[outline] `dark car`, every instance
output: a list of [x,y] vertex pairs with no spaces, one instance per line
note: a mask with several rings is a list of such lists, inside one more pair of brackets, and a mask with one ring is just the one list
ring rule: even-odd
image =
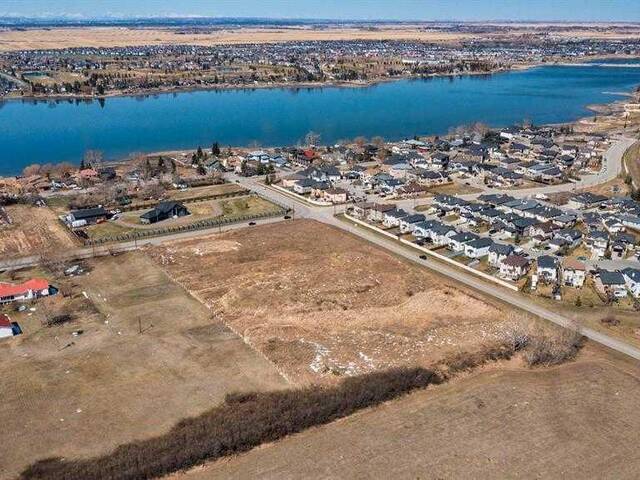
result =
[[427,255],[423,254],[418,257],[423,260],[427,260]]
[[249,222],[249,224],[247,225],[251,226],[255,226],[256,224],[256,222]]
[[292,217],[289,215],[285,215],[284,218],[286,220],[290,220]]

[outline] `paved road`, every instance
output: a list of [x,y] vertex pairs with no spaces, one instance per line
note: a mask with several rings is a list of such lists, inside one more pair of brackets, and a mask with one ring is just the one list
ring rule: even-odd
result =
[[[245,178],[232,175],[228,175],[229,180],[236,181],[268,198],[273,199],[294,209],[297,217],[304,217],[332,225],[342,230],[355,235],[398,255],[492,297],[496,298],[531,314],[545,319],[566,328],[577,328],[574,321],[545,308],[537,304],[523,295],[485,282],[472,275],[461,270],[432,260],[425,261],[421,259],[416,251],[397,242],[380,236],[364,227],[337,219],[334,215],[334,209],[330,207],[316,207],[260,184],[255,178]],[[580,328],[580,332],[586,337],[619,352],[640,360],[640,349],[625,342],[588,328]]]

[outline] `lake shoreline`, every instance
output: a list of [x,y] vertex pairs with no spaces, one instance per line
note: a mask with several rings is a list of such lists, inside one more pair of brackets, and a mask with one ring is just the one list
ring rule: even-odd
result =
[[214,86],[165,87],[131,92],[126,91],[120,92],[112,92],[102,95],[68,95],[64,94],[56,95],[29,95],[0,97],[0,102],[24,101],[26,103],[36,103],[41,102],[46,103],[54,101],[65,102],[74,102],[105,101],[111,98],[146,98],[164,95],[200,92],[209,92],[244,91],[277,89],[288,90],[306,90],[310,89],[319,90],[327,88],[368,88],[387,83],[405,80],[411,81],[428,80],[434,78],[460,78],[478,76],[490,76],[498,74],[525,70],[542,66],[547,66],[553,64],[537,63],[535,64],[520,64],[512,65],[508,68],[497,69],[486,72],[438,73],[426,75],[402,75],[395,77],[384,77],[363,81],[341,81],[307,82],[292,83],[288,82],[262,83],[247,85],[222,84]]
[[[313,89],[269,88],[253,95],[235,95],[228,91],[217,94],[177,97],[155,95],[147,100],[135,96],[100,106],[92,101],[80,103],[67,99],[59,101],[6,102],[0,112],[9,128],[0,133],[0,140],[5,146],[1,153],[6,159],[0,167],[1,175],[18,175],[26,165],[68,162],[77,165],[85,151],[92,149],[104,151],[105,161],[118,163],[129,160],[133,154],[150,155],[167,152],[188,152],[200,145],[207,149],[215,140],[224,147],[241,148],[269,148],[298,144],[307,132],[313,130],[322,136],[321,145],[331,145],[360,136],[368,137],[381,136],[388,141],[447,134],[452,128],[480,121],[495,129],[515,124],[527,119],[538,125],[580,124],[586,128],[595,117],[613,117],[636,94],[640,79],[640,71],[629,69],[619,76],[599,68],[592,70],[584,67],[566,72],[563,67],[548,65],[522,74],[506,72],[477,80],[470,76],[430,81],[391,79],[378,89],[367,91],[359,88]],[[573,90],[570,82],[591,81],[579,89]],[[565,97],[555,85],[567,90],[570,96]],[[300,90],[300,94],[288,95],[292,90]]]

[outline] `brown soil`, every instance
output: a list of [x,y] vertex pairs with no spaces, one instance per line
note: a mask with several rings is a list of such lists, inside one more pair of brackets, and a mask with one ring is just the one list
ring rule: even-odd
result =
[[[252,350],[235,334],[211,316],[210,312],[171,280],[144,255],[132,253],[91,262],[91,273],[73,279],[75,300],[69,306],[77,318],[71,323],[59,327],[43,328],[39,319],[45,312],[48,303],[40,301],[34,305],[35,312],[11,313],[13,320],[18,320],[26,334],[0,341],[0,356],[5,367],[0,382],[2,397],[0,443],[10,446],[11,454],[0,456],[0,478],[13,478],[30,463],[50,456],[70,456],[82,458],[103,454],[120,444],[164,433],[183,418],[200,414],[220,403],[228,392],[285,388],[288,384],[270,363]],[[79,337],[71,334],[78,330],[84,331]],[[50,301],[61,302],[60,295]]]
[[12,225],[0,227],[0,258],[8,259],[12,255],[23,256],[27,255],[42,254],[49,251],[55,253],[74,246],[74,241],[66,230],[58,221],[55,214],[48,208],[42,207],[34,207],[23,205],[13,205],[5,208],[12,221]]
[[174,278],[204,303],[221,319],[272,360],[295,382],[331,381],[341,375],[350,375],[400,365],[428,365],[445,353],[458,348],[472,349],[488,338],[500,336],[514,320],[512,312],[461,288],[453,286],[441,278],[328,226],[311,221],[297,221],[286,224],[270,225],[154,247],[149,253]]

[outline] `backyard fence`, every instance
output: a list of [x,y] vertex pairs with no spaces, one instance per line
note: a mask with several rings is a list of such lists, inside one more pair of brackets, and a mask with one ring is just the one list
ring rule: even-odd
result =
[[254,220],[277,217],[286,214],[287,210],[279,206],[276,210],[257,214],[234,216],[217,219],[213,219],[203,220],[188,224],[156,229],[140,230],[119,235],[110,236],[102,238],[84,240],[84,245],[88,247],[103,245],[111,243],[118,243],[135,241],[152,237],[170,235],[214,228]]

